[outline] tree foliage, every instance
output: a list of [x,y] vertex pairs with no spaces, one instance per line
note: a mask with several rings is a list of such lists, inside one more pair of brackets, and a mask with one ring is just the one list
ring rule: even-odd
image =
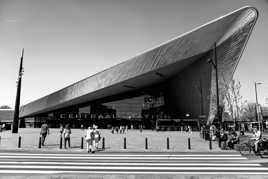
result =
[[241,87],[241,83],[239,81],[231,80],[232,81],[228,84],[227,85],[225,78],[224,80],[224,87],[226,92],[225,94],[225,98],[224,102],[225,104],[225,111],[227,111],[230,115],[233,120],[239,120],[241,115],[242,95],[241,97],[240,91]]
[[248,103],[246,102],[242,105],[241,110],[241,120],[244,121],[251,122],[256,121],[256,103]]

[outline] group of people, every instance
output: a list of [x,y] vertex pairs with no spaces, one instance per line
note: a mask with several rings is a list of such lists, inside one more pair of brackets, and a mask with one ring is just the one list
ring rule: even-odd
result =
[[[232,131],[226,132],[222,129],[221,128],[219,135],[219,139],[222,144],[223,142],[222,148],[226,149],[227,146],[230,149],[234,149],[235,144],[238,144],[239,142],[239,136],[235,131]],[[257,152],[258,150],[259,143],[261,139],[261,131],[254,128],[253,131],[253,135],[249,140],[252,146],[253,150]],[[243,133],[239,135],[245,135]]]
[[128,126],[127,125],[125,126],[121,125],[118,127],[119,126],[113,127],[112,127],[111,132],[113,135],[116,131],[116,133],[124,134],[128,129]]
[[234,149],[235,144],[238,144],[239,142],[239,138],[238,134],[234,131],[229,131],[228,133],[226,132],[222,129],[221,128],[219,135],[219,142],[222,144],[223,142],[223,145],[220,146],[224,149],[226,149],[227,146],[230,149]]
[[[98,148],[99,143],[101,138],[100,131],[98,130],[98,126],[94,125],[89,127],[88,128],[85,133],[85,140],[87,144],[87,150],[88,154],[90,152],[95,153],[95,152]],[[70,142],[71,134],[71,129],[69,124],[66,124],[64,128],[63,125],[60,125],[60,131],[59,129],[60,135],[60,136],[63,140],[64,144],[64,148],[66,149],[68,145],[68,148],[71,148],[71,140]],[[47,135],[49,135],[49,128],[47,124],[45,123],[43,124],[42,124],[40,133],[41,139],[41,145],[44,146]]]
[[[64,128],[63,125],[60,125],[60,138],[61,136],[64,140],[64,148],[66,148],[66,144],[68,143],[68,147],[70,148],[70,138],[71,132],[70,125],[68,124],[66,124]],[[47,136],[48,134],[49,136],[49,128],[47,124],[45,123],[43,124],[42,124],[40,133],[41,139],[41,145],[44,146],[45,144],[45,140]]]
[[101,138],[100,131],[99,131],[97,126],[95,125],[88,127],[87,131],[86,129],[85,138],[87,144],[86,147],[88,153],[95,153],[95,152],[98,148],[99,143]]
[[71,129],[69,124],[66,124],[64,129],[63,125],[60,125],[60,134],[61,136],[64,140],[64,147],[66,150],[66,146],[67,142],[68,144],[69,149],[71,147],[70,144]]
[[[227,149],[227,146],[230,149],[234,149],[235,144],[238,144],[239,142],[239,136],[234,130],[224,131],[224,130],[222,127],[220,130],[216,128],[216,126],[212,124],[211,126],[210,124],[208,131],[208,135],[209,135],[207,139],[214,141],[217,139],[219,140],[220,144],[220,145],[223,149]],[[205,130],[205,126],[202,126],[201,129],[201,136]],[[206,136],[206,131],[205,134]]]

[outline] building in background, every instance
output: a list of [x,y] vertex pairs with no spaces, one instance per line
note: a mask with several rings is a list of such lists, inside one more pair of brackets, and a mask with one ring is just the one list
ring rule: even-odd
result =
[[3,128],[8,130],[11,129],[11,125],[13,120],[14,114],[14,109],[0,109],[0,125],[3,126],[3,123],[5,127]]
[[128,125],[136,127],[142,125],[146,128],[157,128],[157,120],[164,120],[171,121],[172,125],[179,127],[189,125],[197,128],[198,126],[215,121],[217,112],[216,99],[216,74],[215,69],[210,62],[214,58],[213,54],[215,49],[218,66],[218,72],[220,105],[222,105],[223,97],[225,93],[223,83],[228,83],[232,78],[247,42],[258,17],[258,13],[256,9],[251,7],[244,7],[210,22],[134,57],[128,60],[73,84],[51,94],[36,100],[21,107],[20,114],[20,120],[31,121],[34,127],[39,127],[43,122],[47,121],[51,127],[57,127],[61,124],[70,123],[72,127],[87,126],[94,123],[103,128],[121,125]]
[[263,129],[267,130],[268,128],[268,106],[262,106],[261,111],[261,117],[263,125]]

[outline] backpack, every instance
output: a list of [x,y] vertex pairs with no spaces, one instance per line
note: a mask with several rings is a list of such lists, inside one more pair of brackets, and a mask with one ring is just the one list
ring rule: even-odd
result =
[[40,133],[42,134],[46,134],[48,130],[48,126],[45,124],[44,123],[41,127],[41,132]]

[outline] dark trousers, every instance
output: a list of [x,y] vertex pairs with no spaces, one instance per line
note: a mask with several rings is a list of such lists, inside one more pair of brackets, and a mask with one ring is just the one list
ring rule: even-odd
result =
[[42,135],[41,133],[41,143],[43,147],[44,145],[45,139],[47,135],[47,133],[43,133]]
[[66,148],[66,144],[68,141],[68,146],[70,149],[70,138],[64,138],[64,148]]

